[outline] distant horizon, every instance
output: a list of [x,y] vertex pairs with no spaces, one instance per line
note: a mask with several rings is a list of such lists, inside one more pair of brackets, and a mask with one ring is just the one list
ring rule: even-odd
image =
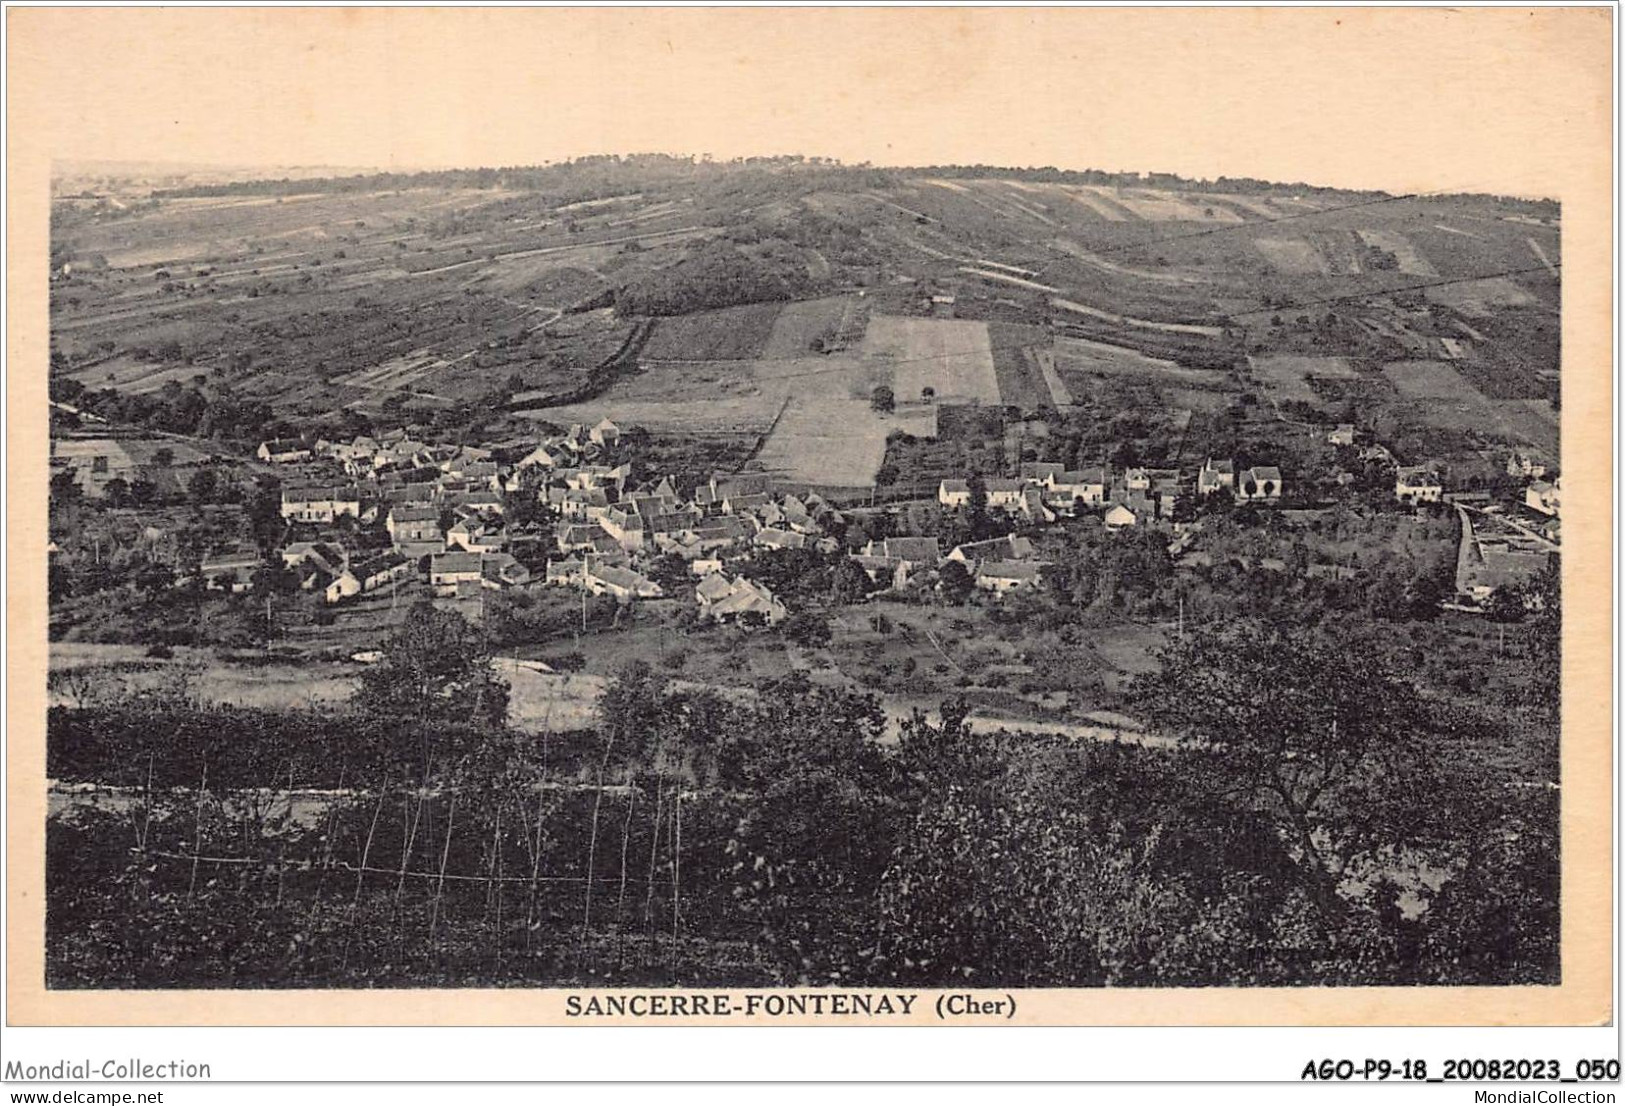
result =
[[[1230,177],[1394,194],[1440,191],[1549,199],[1563,196],[1575,152],[1608,141],[1607,112],[1592,109],[1611,62],[1607,9],[1281,8],[938,8],[136,9],[21,9],[11,18],[13,85],[40,90],[26,108],[39,154],[82,161],[170,161],[225,167],[373,167],[384,172],[553,164],[596,150],[687,150],[719,160],[814,149],[843,164],[901,169],[934,165],[1098,167],[1102,172],[1164,172],[1191,179]],[[76,67],[69,82],[40,67],[47,43],[117,64]]]
[[[663,150],[630,150],[618,152],[594,151],[546,160],[478,163],[430,163],[406,165],[348,165],[319,162],[280,161],[268,162],[200,161],[163,158],[60,157],[53,160],[51,178],[57,180],[64,165],[81,172],[146,167],[154,171],[267,173],[296,170],[323,174],[309,179],[339,179],[372,175],[521,170],[555,167],[595,158],[659,157],[724,165],[740,162],[802,159],[844,169],[871,169],[889,172],[911,172],[935,168],[986,169],[1034,172],[1051,168],[1059,172],[1149,176],[1164,175],[1194,182],[1216,182],[1222,179],[1258,181],[1281,187],[1300,185],[1316,189],[1397,195],[1405,191],[1300,178],[1287,179],[1250,173],[1195,173],[1153,168],[1110,168],[1099,165],[1074,166],[1047,162],[1019,164],[972,161],[889,163],[845,160],[827,155],[782,152],[743,154],[720,157],[712,154]],[[1481,196],[1560,204],[1560,196],[1491,190],[1468,187],[1448,187],[1419,194]],[[247,180],[277,180],[269,175],[243,178]]]

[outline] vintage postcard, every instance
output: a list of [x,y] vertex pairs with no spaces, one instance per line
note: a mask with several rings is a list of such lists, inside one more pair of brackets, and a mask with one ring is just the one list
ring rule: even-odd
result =
[[22,1025],[489,1024],[1597,1024],[1611,1015],[1612,10],[1607,8],[485,9],[136,9],[8,10],[7,1021]]

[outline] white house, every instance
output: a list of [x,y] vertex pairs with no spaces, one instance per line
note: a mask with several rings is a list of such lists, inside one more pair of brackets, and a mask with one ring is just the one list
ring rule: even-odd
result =
[[702,617],[718,621],[754,614],[770,625],[782,621],[788,614],[788,610],[766,586],[743,577],[730,581],[719,574],[706,577],[696,588],[696,597],[700,604]]
[[593,561],[586,566],[583,573],[583,585],[595,595],[610,595],[621,600],[660,598],[664,593],[659,584],[630,569]]
[[985,480],[986,502],[989,509],[998,509],[1013,513],[1023,510],[1023,496],[1026,486],[1022,481],[1008,478],[989,478]]
[[967,481],[958,479],[945,479],[939,484],[938,499],[940,504],[951,509],[955,509],[968,506],[971,499],[970,491]]
[[361,513],[361,498],[359,490],[353,487],[294,487],[282,489],[281,497],[281,516],[290,521],[313,523],[332,523],[339,517],[346,514],[358,518]]
[[440,526],[440,513],[437,508],[427,505],[404,504],[392,506],[385,520],[385,526],[395,545],[400,546],[408,543],[443,542],[443,533]]
[[1137,523],[1137,515],[1128,508],[1121,504],[1115,504],[1105,514],[1103,520],[1105,527],[1110,530],[1115,530],[1133,526]]
[[1198,480],[1198,493],[1204,497],[1218,491],[1233,491],[1235,484],[1235,475],[1234,462],[1229,459],[1218,459],[1208,458],[1199,473]]
[[270,463],[294,463],[311,460],[312,452],[310,447],[298,439],[274,439],[260,443],[256,453],[260,460]]
[[200,572],[208,588],[239,593],[249,590],[254,572],[261,566],[261,559],[256,551],[247,549],[234,549],[205,558],[200,567]]
[[974,586],[1000,595],[1019,588],[1037,586],[1041,580],[1041,568],[1037,563],[1026,561],[993,561],[979,565],[974,578]]
[[1556,516],[1560,514],[1560,481],[1547,482],[1538,480],[1531,483],[1525,490],[1525,502],[1528,507],[1548,516]]
[[1238,501],[1247,502],[1272,502],[1278,500],[1282,493],[1282,479],[1278,468],[1271,466],[1256,466],[1241,473],[1235,484],[1235,495]]
[[547,586],[575,586],[582,583],[584,565],[581,559],[574,557],[569,557],[557,561],[551,560],[547,563],[545,582]]
[[482,576],[482,555],[459,551],[441,553],[432,556],[430,564],[430,584],[436,594],[444,596],[456,595],[460,584],[481,582]]
[[1064,471],[1049,479],[1046,499],[1060,506],[1069,506],[1078,500],[1095,507],[1104,501],[1106,492],[1106,478],[1104,469],[1100,467]]
[[1428,465],[1400,467],[1396,471],[1394,492],[1396,500],[1406,503],[1439,502],[1443,493],[1441,482],[1435,472]]

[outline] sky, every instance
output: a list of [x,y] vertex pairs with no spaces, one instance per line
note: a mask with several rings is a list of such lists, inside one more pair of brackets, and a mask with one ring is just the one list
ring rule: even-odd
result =
[[1595,9],[670,9],[10,9],[7,14],[11,133],[59,159],[178,161],[217,165],[322,165],[394,168],[534,164],[594,153],[664,152],[738,156],[795,153],[886,165],[976,163],[1245,176],[1351,187],[1556,195],[1576,153],[1611,138],[1611,10]]

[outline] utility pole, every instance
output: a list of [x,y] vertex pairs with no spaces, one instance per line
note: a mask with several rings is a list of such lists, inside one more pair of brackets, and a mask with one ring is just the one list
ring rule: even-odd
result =
[[1178,614],[1179,636],[1182,641],[1185,637],[1184,620],[1184,595],[1180,594],[1179,599]]

